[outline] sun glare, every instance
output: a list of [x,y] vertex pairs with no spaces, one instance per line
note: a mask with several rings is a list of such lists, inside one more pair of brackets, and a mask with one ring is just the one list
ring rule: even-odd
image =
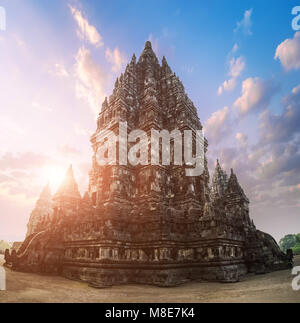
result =
[[66,169],[60,166],[48,166],[50,167],[46,167],[43,172],[44,181],[49,183],[52,192],[55,192],[58,188],[62,182],[64,178],[66,171]]

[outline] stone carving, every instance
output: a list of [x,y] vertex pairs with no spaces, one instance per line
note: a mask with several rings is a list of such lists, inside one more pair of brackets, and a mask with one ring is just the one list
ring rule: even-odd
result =
[[38,200],[34,209],[31,213],[31,214],[27,227],[27,232],[26,237],[30,236],[31,235],[36,232],[37,232],[37,227],[41,221],[43,221],[47,216],[51,216],[53,212],[52,196],[51,193],[49,185],[47,185],[43,190]]
[[[97,122],[97,130],[90,140],[94,151],[88,191],[81,199],[71,166],[64,181],[53,199],[53,216],[42,217],[37,226],[31,222],[29,234],[17,254],[11,257],[13,267],[17,270],[57,273],[69,278],[86,281],[98,287],[124,283],[141,283],[168,286],[180,284],[190,280],[202,280],[226,282],[234,282],[248,273],[259,273],[288,267],[288,258],[279,248],[272,237],[257,230],[249,216],[249,202],[232,169],[229,179],[218,161],[211,186],[206,157],[204,161],[204,173],[197,177],[185,177],[185,167],[172,164],[168,166],[114,165],[98,166],[96,156],[99,145],[97,136],[104,128],[118,134],[120,121],[128,122],[128,130],[141,129],[149,133],[150,129],[163,130],[198,130],[202,128],[195,106],[188,97],[181,82],[163,57],[161,66],[151,46],[148,41],[138,61],[134,54],[123,75],[117,79],[112,95],[104,101]],[[205,139],[205,154],[209,144]]]

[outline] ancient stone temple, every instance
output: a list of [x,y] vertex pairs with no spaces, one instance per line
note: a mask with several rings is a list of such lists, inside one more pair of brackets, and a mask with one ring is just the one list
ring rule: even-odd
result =
[[[117,79],[112,95],[104,101],[98,118],[96,133],[90,138],[94,152],[88,192],[81,199],[71,167],[68,171],[64,181],[53,199],[53,216],[46,221],[40,222],[33,234],[27,237],[17,255],[12,258],[13,267],[17,270],[58,273],[71,279],[86,281],[97,287],[123,283],[140,283],[172,286],[192,280],[203,280],[225,282],[235,282],[248,273],[261,273],[288,267],[287,256],[282,253],[272,237],[256,229],[249,215],[249,201],[232,170],[228,177],[218,161],[211,185],[206,161],[204,157],[204,172],[199,176],[186,176],[185,165],[152,165],[146,162],[135,165],[122,163],[100,166],[96,155],[103,143],[99,142],[100,132],[109,131],[117,135],[120,131],[120,122],[127,122],[127,132],[140,128],[149,135],[152,130],[198,130],[202,128],[195,106],[188,97],[180,80],[172,71],[164,57],[160,64],[148,41],[138,61],[134,55],[123,74]],[[205,139],[205,154],[209,145]]]
[[53,204],[52,197],[49,185],[47,185],[42,191],[34,209],[31,213],[29,221],[27,225],[27,231],[26,238],[34,233],[35,233],[40,222],[42,222],[47,219],[47,217],[51,218],[53,211]]

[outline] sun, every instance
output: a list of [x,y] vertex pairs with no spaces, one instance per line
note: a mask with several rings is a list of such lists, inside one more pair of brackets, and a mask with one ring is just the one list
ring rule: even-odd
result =
[[51,189],[54,193],[56,191],[62,182],[65,176],[66,170],[66,169],[60,166],[55,166],[48,166],[44,168],[43,173],[43,177],[44,181],[49,183]]

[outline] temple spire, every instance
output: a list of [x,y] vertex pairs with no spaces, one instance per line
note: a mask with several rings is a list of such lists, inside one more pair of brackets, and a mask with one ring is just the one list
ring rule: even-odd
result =
[[238,181],[237,177],[232,168],[231,169],[231,173],[230,178],[229,178],[227,187],[226,192],[228,194],[235,194],[240,195],[240,197],[244,198],[247,200],[248,200],[243,190]]
[[[105,99],[103,103],[102,104],[102,111],[103,111],[108,108],[108,101],[106,96]],[[118,80],[117,78],[117,80],[116,83]]]
[[130,64],[136,64],[136,56],[137,55],[133,54]]
[[46,186],[43,189],[40,195],[40,199],[49,199],[49,198],[51,199],[52,198],[51,191],[49,183],[49,181]]
[[92,206],[92,202],[88,192],[85,192],[85,193],[81,201],[81,203],[80,203],[82,208],[90,207]]
[[65,177],[56,194],[55,193],[55,197],[62,196],[68,196],[76,198],[81,198],[80,195],[78,188],[78,186],[75,180],[74,175],[73,169],[72,165],[70,165],[66,173]]
[[62,214],[68,216],[77,214],[79,205],[81,201],[81,196],[78,189],[78,186],[75,180],[72,166],[71,164],[67,171],[64,179],[57,192],[53,198],[54,204],[55,209],[61,210]]
[[43,189],[36,203],[35,207],[31,213],[29,221],[27,225],[27,232],[26,237],[38,231],[38,224],[42,221],[49,217],[47,216],[52,216],[53,211],[52,206],[52,197],[49,185],[49,182]]
[[152,45],[150,41],[146,41],[144,50],[152,50]]
[[152,48],[152,45],[150,41],[146,41],[144,49],[139,59],[139,63],[140,62],[146,61],[153,64],[159,64],[158,59]]
[[227,186],[227,175],[225,171],[222,168],[220,164],[218,158],[217,160],[215,170],[212,181],[212,198],[214,199],[222,197],[225,193]]
[[172,74],[172,71],[169,65],[168,64],[167,60],[166,60],[165,56],[163,56],[162,61],[162,68],[166,75],[167,74]]

